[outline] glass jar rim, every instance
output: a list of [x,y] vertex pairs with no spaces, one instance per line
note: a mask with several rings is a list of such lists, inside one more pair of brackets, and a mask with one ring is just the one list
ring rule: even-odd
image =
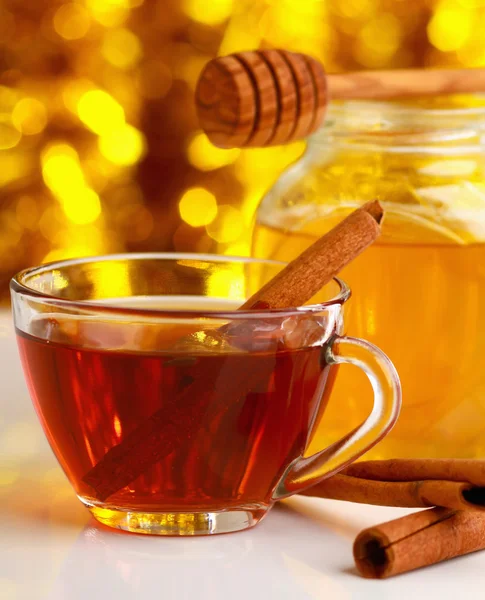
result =
[[98,313],[129,316],[160,317],[197,318],[206,317],[216,319],[242,319],[268,317],[272,315],[282,317],[321,312],[333,306],[342,305],[350,298],[351,291],[348,285],[338,277],[334,277],[331,281],[337,284],[339,291],[335,296],[328,300],[313,304],[295,307],[275,308],[259,308],[255,310],[217,310],[213,311],[206,309],[191,310],[169,309],[158,309],[138,307],[134,308],[117,305],[108,301],[101,304],[95,301],[85,300],[72,300],[39,291],[27,286],[27,279],[44,273],[75,265],[122,260],[132,261],[139,260],[192,260],[212,262],[229,262],[283,266],[288,264],[282,261],[235,256],[230,256],[213,254],[154,252],[147,253],[125,253],[76,258],[52,262],[22,270],[11,279],[10,286],[12,294],[19,295],[43,302],[48,305],[66,309],[86,310]]
[[[346,100],[334,100],[329,103],[328,110],[329,115],[355,111],[360,113],[368,111],[409,116],[417,116],[424,115],[427,117],[476,117],[485,118],[485,93],[478,93],[474,94],[463,95],[483,99],[483,106],[464,106],[452,105],[446,108],[421,105],[414,105],[408,101],[407,102],[396,100],[360,100],[356,99]],[[450,97],[443,94],[443,98]]]
[[424,153],[453,155],[482,153],[485,136],[485,94],[477,94],[483,101],[483,106],[450,106],[449,108],[415,105],[393,101],[347,100],[330,102],[323,126],[309,138],[309,147],[325,147],[329,144],[343,144],[346,148],[367,149],[379,148],[389,152],[406,153],[420,151]]

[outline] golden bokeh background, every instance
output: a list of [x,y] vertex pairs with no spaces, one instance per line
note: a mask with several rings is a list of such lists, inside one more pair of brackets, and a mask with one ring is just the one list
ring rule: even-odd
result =
[[251,223],[260,198],[285,166],[295,160],[305,149],[302,142],[272,149],[240,151],[216,149],[198,129],[193,103],[194,86],[205,63],[215,55],[262,47],[281,47],[310,53],[323,61],[328,71],[417,66],[485,66],[485,0],[42,0],[0,0],[0,299],[7,300],[10,275],[24,267],[60,258],[115,252],[157,250],[216,251],[228,254],[249,254]]

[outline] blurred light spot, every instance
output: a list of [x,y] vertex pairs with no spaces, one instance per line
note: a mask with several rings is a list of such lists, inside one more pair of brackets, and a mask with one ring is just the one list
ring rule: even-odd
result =
[[105,134],[113,130],[118,128],[124,124],[124,111],[122,107],[111,95],[104,91],[100,90],[92,90],[84,93],[78,103],[78,113],[81,120],[93,131],[98,134]]
[[34,135],[40,133],[45,127],[47,123],[47,114],[44,105],[39,101],[33,98],[24,98],[17,103],[12,113],[12,121],[15,127],[22,133],[26,135]]
[[144,135],[136,128],[127,124],[125,124],[117,128],[115,128],[99,138],[99,150],[103,156],[115,164],[125,166],[135,164],[144,156],[146,149],[146,143]]
[[101,207],[98,195],[87,186],[77,153],[69,144],[53,144],[43,151],[41,157],[43,178],[46,184],[56,196],[67,219],[78,225],[86,225],[96,220],[101,215]]
[[74,189],[85,186],[84,176],[79,161],[76,151],[70,146],[66,144],[54,144],[46,149],[41,156],[43,177],[46,184],[55,194],[68,196]]
[[216,199],[214,195],[204,188],[200,187],[195,187],[186,191],[179,202],[179,210],[181,217],[185,222],[193,227],[199,227],[210,224],[216,217],[218,211]]
[[109,298],[124,297],[132,295],[132,286],[129,268],[126,262],[116,261],[103,262],[97,274],[93,279],[93,284],[95,289],[94,298]]
[[209,25],[216,25],[222,23],[230,17],[233,6],[233,0],[184,0],[184,11],[193,20]]
[[120,420],[116,414],[114,417],[114,429],[116,434],[118,438],[120,438],[122,430],[121,424]]
[[[322,27],[322,22],[325,18],[325,2],[295,2],[291,0],[284,2],[274,2],[264,19],[263,30],[266,39],[272,46],[297,47],[299,51],[314,53],[319,44],[324,41],[322,34],[325,35],[326,27]],[[259,29],[254,23],[253,27],[248,23],[245,29],[250,31]]]
[[356,42],[354,54],[359,63],[364,66],[370,68],[377,68],[388,64],[400,45],[401,33],[401,29],[399,21],[396,16],[390,13],[384,13],[378,15],[367,23],[362,28]]
[[98,195],[91,189],[86,186],[81,188],[73,188],[70,194],[64,196],[60,199],[63,211],[68,219],[73,223],[80,225],[85,225],[93,222],[101,215],[101,205]]
[[206,228],[208,234],[211,238],[220,243],[226,243],[233,242],[241,237],[244,231],[244,221],[241,212],[235,208],[229,205],[223,205],[218,207],[218,211],[217,216]]
[[0,112],[0,150],[4,150],[12,148],[16,146],[19,142],[21,138],[21,134],[14,126],[8,115],[2,115]]
[[25,228],[31,230],[35,230],[39,219],[39,210],[38,205],[35,199],[29,196],[21,196],[16,203],[16,217],[19,223]]
[[462,8],[451,2],[447,1],[439,5],[427,28],[428,37],[432,45],[442,52],[449,52],[458,50],[464,46],[469,38],[472,28],[472,12]]
[[226,150],[218,148],[212,144],[204,133],[196,133],[193,137],[189,144],[187,153],[188,153],[189,162],[194,166],[203,171],[208,171],[219,168],[231,164],[239,157],[240,151],[239,149]]
[[140,92],[144,97],[152,99],[165,97],[172,85],[172,75],[170,70],[164,63],[157,61],[147,61],[142,64],[137,72],[136,79],[137,86]]
[[88,12],[80,3],[70,2],[60,6],[54,16],[54,27],[57,33],[62,37],[68,40],[75,40],[84,37],[89,29],[90,25],[90,17]]
[[207,296],[214,297],[242,300],[245,298],[245,279],[244,275],[241,271],[240,265],[235,265],[234,269],[215,271],[209,278],[207,285]]
[[42,152],[41,159],[43,163],[49,159],[61,156],[67,156],[73,159],[78,160],[78,155],[76,151],[73,147],[66,143],[60,142],[54,142],[54,143],[47,145]]
[[142,55],[142,48],[139,40],[137,36],[129,30],[123,28],[121,29],[111,30],[106,32],[102,47],[102,54],[111,64],[121,69],[127,69],[135,65],[140,59]]
[[86,0],[86,4],[92,15],[98,22],[107,27],[115,27],[121,25],[126,19],[130,10],[130,0]]

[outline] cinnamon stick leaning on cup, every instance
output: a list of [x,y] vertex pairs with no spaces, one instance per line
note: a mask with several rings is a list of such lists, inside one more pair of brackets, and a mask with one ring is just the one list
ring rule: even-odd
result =
[[[201,417],[209,403],[224,405],[228,396],[242,397],[250,391],[265,374],[242,370],[235,377],[219,382],[220,398],[214,398],[214,390],[209,389],[213,382],[214,373],[202,372],[174,398],[170,399],[148,419],[143,422],[117,445],[111,448],[99,462],[82,478],[91,488],[96,499],[103,501],[133,481],[150,467],[172,452],[180,440],[197,431]],[[241,310],[258,310],[301,306],[307,302],[352,260],[368,247],[379,235],[383,211],[379,203],[375,201],[363,205],[306,250],[241,306]],[[224,336],[226,332],[219,330],[219,335]]]

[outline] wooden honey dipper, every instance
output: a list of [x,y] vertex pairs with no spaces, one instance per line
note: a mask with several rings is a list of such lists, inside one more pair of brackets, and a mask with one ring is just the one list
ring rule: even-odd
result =
[[387,99],[402,97],[485,91],[485,69],[427,70],[422,69],[391,71],[366,71],[336,75],[326,75],[321,63],[308,55],[273,49],[243,52],[214,59],[207,64],[200,76],[196,91],[196,105],[201,126],[213,144],[222,148],[261,147],[282,144],[306,137],[317,130],[322,124],[329,98],[342,99]]

